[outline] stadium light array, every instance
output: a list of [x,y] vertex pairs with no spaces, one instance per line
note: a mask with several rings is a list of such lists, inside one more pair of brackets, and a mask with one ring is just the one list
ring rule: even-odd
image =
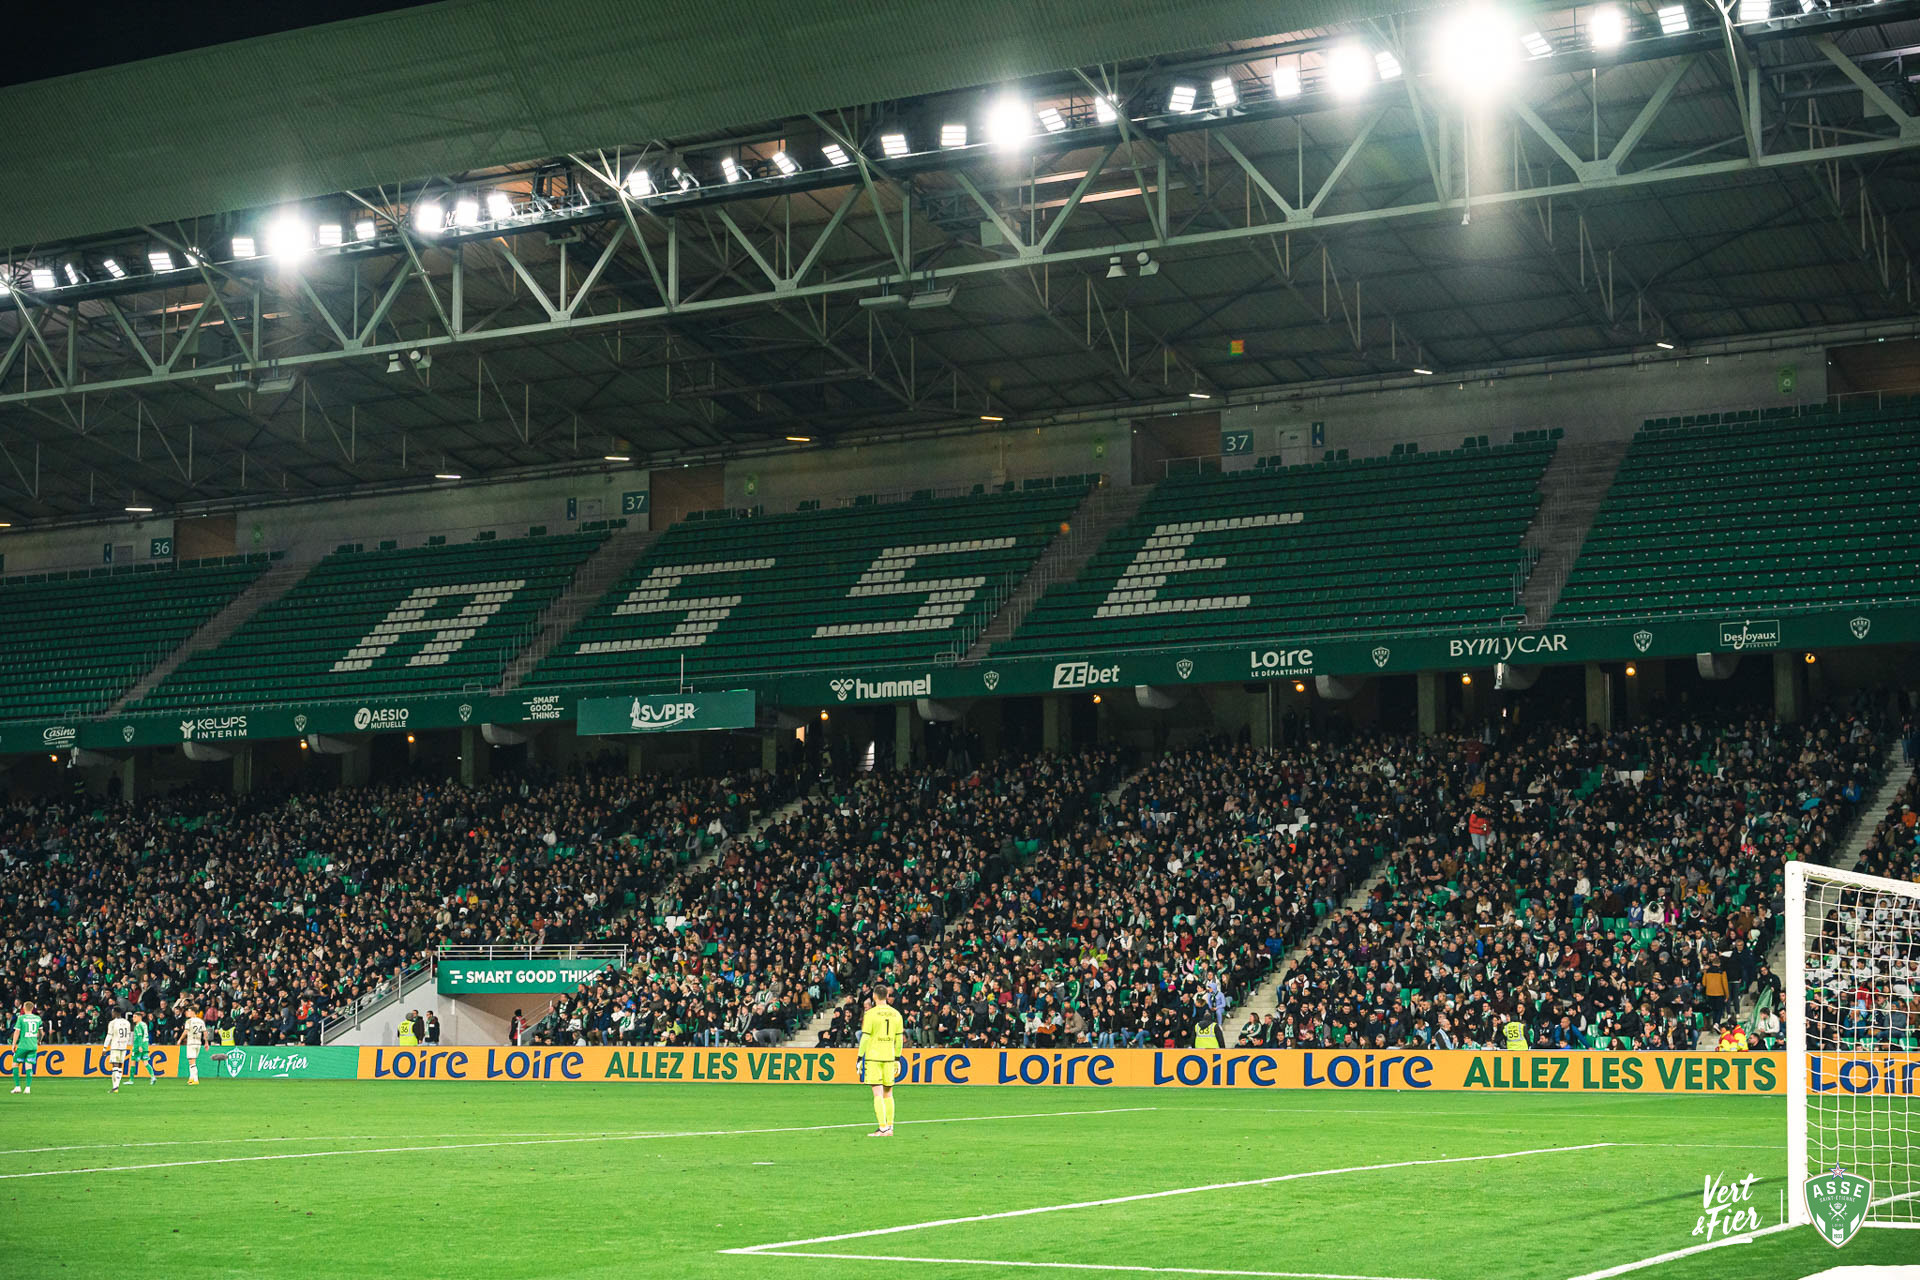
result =
[[743,175],[737,162],[731,156],[722,158],[721,165],[724,178],[729,183],[738,182]]
[[1690,30],[1690,22],[1684,5],[1675,4],[1659,8],[1657,14],[1663,34],[1669,36],[1683,34]]
[[119,263],[117,259],[109,257],[105,260],[103,265],[110,276],[117,280],[126,278],[127,272],[123,265]]
[[82,274],[74,263],[69,261],[63,264],[65,273],[70,285],[80,285],[83,281]]
[[464,228],[471,228],[480,222],[480,205],[478,199],[469,193],[456,198],[454,209],[454,225]]
[[439,199],[429,199],[422,202],[415,207],[413,219],[415,230],[421,234],[430,235],[436,234],[443,228],[445,221],[445,211]]
[[167,273],[175,270],[175,264],[169,251],[163,249],[150,251],[148,255],[150,268],[156,273]]
[[1527,33],[1521,37],[1523,46],[1530,57],[1539,58],[1551,56],[1553,52],[1553,47],[1550,41],[1540,32],[1536,30]]
[[1014,98],[1002,98],[989,107],[985,119],[985,132],[987,140],[993,145],[1005,148],[1017,147],[1025,144],[1032,132],[1032,114],[1024,103]]
[[57,288],[57,279],[51,267],[40,266],[31,268],[29,274],[30,282],[35,290],[44,291],[49,291]]
[[883,154],[886,158],[893,159],[901,158],[909,154],[911,148],[903,132],[894,132],[882,135],[881,142]]
[[1596,9],[1588,19],[1589,37],[1594,48],[1601,51],[1616,49],[1625,42],[1627,35],[1627,19],[1623,10],[1616,6],[1609,4]]
[[1108,95],[1096,95],[1094,102],[1094,109],[1097,122],[1103,124],[1112,124],[1118,119],[1118,108],[1113,99]]
[[377,226],[372,218],[364,218],[356,221],[354,227],[356,241],[369,241],[374,239],[377,233]]
[[800,171],[800,165],[795,161],[782,149],[774,153],[772,159],[776,168],[782,176],[792,176]]
[[1439,31],[1437,59],[1440,72],[1456,92],[1469,96],[1482,96],[1505,87],[1513,78],[1517,69],[1519,47],[1511,19],[1492,8],[1476,7],[1457,14],[1443,24]]
[[322,246],[332,248],[338,248],[344,241],[344,230],[341,224],[336,222],[321,223],[317,229],[317,241]]
[[1057,108],[1049,106],[1040,109],[1037,113],[1038,118],[1044,129],[1050,134],[1064,131],[1067,126],[1065,119]]
[[1365,92],[1373,79],[1373,68],[1364,50],[1356,45],[1349,44],[1336,47],[1327,56],[1326,73],[1329,84],[1336,95],[1348,98],[1356,97]]
[[1168,105],[1170,111],[1177,114],[1183,114],[1192,112],[1198,92],[1194,86],[1187,84],[1176,84],[1170,91]]
[[1296,97],[1301,93],[1302,87],[1300,73],[1298,67],[1293,65],[1280,65],[1275,68],[1272,79],[1273,92],[1276,99],[1286,99]]
[[1231,76],[1224,75],[1215,79],[1211,86],[1215,108],[1227,108],[1238,104],[1237,88]]
[[850,157],[843,147],[838,144],[829,142],[822,147],[823,154],[831,165],[838,167],[850,164]]
[[1399,78],[1403,73],[1403,69],[1396,55],[1386,50],[1380,50],[1375,55],[1375,61],[1379,76],[1382,81],[1386,81]]
[[1766,22],[1771,14],[1771,0],[1740,0],[1738,11],[1738,21],[1743,23]]
[[639,198],[656,194],[656,188],[649,171],[638,166],[627,176],[626,189],[632,197]]
[[672,170],[673,180],[680,191],[685,192],[696,189],[699,184],[691,172],[680,166],[675,166]]
[[496,222],[505,221],[513,216],[513,205],[511,197],[504,191],[493,191],[488,193],[486,200],[489,219]]

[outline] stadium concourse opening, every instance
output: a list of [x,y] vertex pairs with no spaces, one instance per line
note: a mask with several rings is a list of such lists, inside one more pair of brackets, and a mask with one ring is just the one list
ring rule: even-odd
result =
[[39,15],[16,31],[0,282],[0,816],[0,1251],[73,1276],[222,1269],[244,1276],[1247,1276],[1366,1280],[1903,1277],[1920,1264],[1920,474],[1920,341],[1907,210],[1920,207],[1920,2],[1130,5],[1073,14],[964,1],[563,10],[531,0],[445,0],[222,14]]

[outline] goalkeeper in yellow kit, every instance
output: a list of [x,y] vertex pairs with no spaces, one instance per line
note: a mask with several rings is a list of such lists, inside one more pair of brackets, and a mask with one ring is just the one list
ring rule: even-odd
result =
[[903,1020],[889,1002],[891,988],[877,984],[873,992],[873,1001],[864,1014],[858,1045],[859,1079],[872,1086],[877,1127],[869,1136],[888,1137],[893,1136],[894,1114],[893,1087],[899,1076],[899,1060],[903,1039]]

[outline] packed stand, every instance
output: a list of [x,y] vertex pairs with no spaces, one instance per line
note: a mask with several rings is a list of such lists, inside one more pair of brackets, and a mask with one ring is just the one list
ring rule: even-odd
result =
[[1759,716],[1637,724],[1605,732],[1542,728],[1489,737],[1480,773],[1432,832],[1401,845],[1365,907],[1339,915],[1295,957],[1273,1014],[1240,1027],[1240,1042],[1280,1046],[1621,1048],[1693,1050],[1704,1028],[1727,1020],[1745,993],[1777,990],[1780,981],[1764,960],[1781,924],[1783,864],[1787,858],[1825,859],[1868,791],[1887,740],[1884,717],[1865,704],[1822,710],[1801,726]]
[[[1851,889],[1832,895],[1837,905],[1825,911],[1819,929],[1809,920],[1806,974],[1810,1047],[1824,1049],[1855,1047],[1894,1050],[1920,1048],[1920,899]],[[1920,775],[1908,781],[1872,832],[1855,870],[1889,879],[1920,882]]]
[[441,942],[561,944],[606,938],[623,915],[661,887],[679,861],[718,841],[775,798],[770,780],[633,778],[614,772],[582,772],[556,778],[495,780],[472,789],[437,779],[237,800],[222,794],[178,793],[129,806],[82,799],[17,803],[0,810],[0,974],[10,1000],[33,999],[45,1016],[45,1041],[97,1041],[116,1007],[144,1009],[160,1043],[173,1039],[189,1010],[214,1009],[207,1020],[243,1043],[320,1043],[322,1023],[384,996],[399,972],[427,960]]
[[717,864],[683,883],[654,919],[634,922],[629,963],[559,1002],[535,1028],[536,1039],[571,1043],[768,1044],[784,1039],[865,975],[932,939],[1017,860],[1060,856],[1066,836],[1122,775],[1119,758],[1108,750],[1076,755],[999,760],[983,765],[861,776],[804,802],[795,813],[732,846]]

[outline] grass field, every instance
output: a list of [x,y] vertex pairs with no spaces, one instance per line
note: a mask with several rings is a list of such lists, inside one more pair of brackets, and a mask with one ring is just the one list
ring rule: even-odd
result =
[[[1707,1177],[1736,1182],[1750,1175],[1761,1227],[1778,1223],[1785,1173],[1783,1100],[1756,1098],[1259,1093],[1019,1088],[900,1089],[898,1137],[869,1140],[870,1099],[859,1087],[218,1082],[130,1084],[114,1097],[99,1080],[42,1080],[31,1095],[0,1097],[0,1251],[20,1273],[48,1276],[456,1276],[500,1280],[523,1277],[739,1276],[754,1280],[925,1280],[1195,1272],[1406,1278],[1568,1280],[1691,1247]],[[1792,1280],[1841,1264],[1920,1262],[1920,1232],[1864,1231],[1839,1252],[1802,1228],[1630,1272],[1642,1276]]]

